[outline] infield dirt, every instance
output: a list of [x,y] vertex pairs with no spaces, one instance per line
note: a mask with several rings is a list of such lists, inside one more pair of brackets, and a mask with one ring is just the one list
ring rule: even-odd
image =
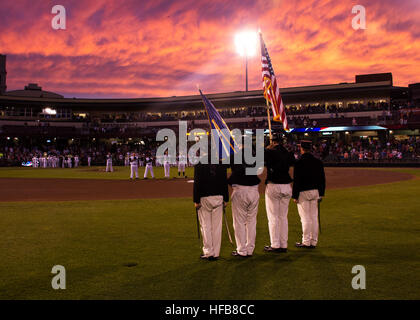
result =
[[[178,179],[138,180],[134,181],[126,180],[105,180],[34,178],[0,178],[0,202],[25,201],[65,201],[88,200],[113,200],[130,199],[169,198],[192,197],[193,184],[188,182],[189,179]],[[396,182],[413,178],[411,174],[382,170],[375,170],[352,168],[326,168],[327,189],[345,188]],[[261,175],[260,193],[264,192],[264,186],[265,174]]]

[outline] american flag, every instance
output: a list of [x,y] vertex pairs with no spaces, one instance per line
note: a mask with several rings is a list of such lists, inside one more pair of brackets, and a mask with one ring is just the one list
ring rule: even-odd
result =
[[289,131],[286,113],[281,96],[272,65],[271,60],[269,56],[267,48],[264,42],[262,37],[262,33],[260,33],[261,52],[263,87],[264,92],[264,96],[267,102],[271,104],[273,115],[273,120],[275,121],[282,122],[284,130]]

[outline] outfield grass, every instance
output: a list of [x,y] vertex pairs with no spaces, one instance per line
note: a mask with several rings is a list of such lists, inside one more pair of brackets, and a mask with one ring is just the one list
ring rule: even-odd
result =
[[[330,190],[322,205],[322,232],[318,249],[312,250],[298,250],[291,245],[300,238],[300,225],[295,204],[290,204],[289,221],[289,253],[280,255],[266,254],[261,251],[268,241],[267,221],[262,198],[258,217],[256,251],[253,258],[239,259],[230,256],[231,248],[225,233],[222,245],[221,260],[214,262],[202,261],[198,258],[200,251],[191,199],[57,202],[31,203],[0,203],[0,298],[7,299],[278,299],[420,299],[420,293],[420,225],[419,170],[409,169],[418,179],[382,185]],[[67,271],[67,289],[55,291],[51,287],[51,267],[58,264],[65,266]],[[351,286],[353,265],[362,265],[366,267],[367,290],[353,290]],[[127,267],[130,263],[137,263],[137,266]]]
[[[128,179],[130,176],[130,167],[118,166],[113,166],[114,172],[105,172],[105,167],[97,166],[92,167],[64,168],[47,168],[15,167],[0,167],[0,178],[51,178],[64,179],[68,178],[75,179],[101,179],[124,180]],[[159,179],[164,178],[164,169],[161,167],[154,167],[154,177]],[[178,177],[178,172],[177,167],[170,167],[170,177]],[[193,177],[194,167],[187,167],[185,173],[188,177]],[[139,167],[139,176],[141,179],[144,175],[145,167]],[[150,178],[150,173],[148,177]]]

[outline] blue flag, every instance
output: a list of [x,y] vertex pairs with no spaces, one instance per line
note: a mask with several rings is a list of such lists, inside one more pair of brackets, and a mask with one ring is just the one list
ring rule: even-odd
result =
[[[216,146],[219,145],[219,159],[224,159],[235,153],[239,149],[227,125],[216,109],[214,105],[210,102],[200,89],[199,89],[208,117],[209,122],[212,130],[212,137],[214,140]],[[213,133],[216,133],[216,136],[213,136]]]

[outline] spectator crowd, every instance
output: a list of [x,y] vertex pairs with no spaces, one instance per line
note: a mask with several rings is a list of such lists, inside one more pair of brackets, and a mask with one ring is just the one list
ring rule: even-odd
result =
[[[313,154],[327,163],[350,162],[420,162],[420,137],[412,137],[402,140],[391,138],[385,141],[380,141],[379,139],[365,138],[354,139],[350,142],[345,142],[341,140],[335,141],[325,139],[314,144]],[[289,142],[286,147],[298,156],[299,148],[297,142]]]
[[[56,144],[32,146],[17,143],[0,146],[0,166],[20,166],[24,163],[30,161],[34,158],[45,158],[48,163],[53,163],[57,159],[73,159],[73,167],[76,161],[82,165],[87,165],[89,156],[92,165],[104,165],[108,152],[112,155],[114,165],[124,165],[124,163],[127,153],[135,152],[140,155],[147,155],[154,156],[159,143],[151,138],[144,137],[141,143],[132,144],[116,143],[99,143],[95,142],[88,144],[70,143],[61,147]],[[322,139],[315,142],[313,151],[315,155],[327,163],[332,163],[347,162],[351,163],[360,162],[420,162],[420,137],[409,137],[408,139],[398,140],[390,136],[389,140],[383,141],[376,138],[353,138],[349,143],[342,140],[328,139]],[[288,140],[285,146],[298,157],[299,153],[298,141],[289,135]],[[58,164],[57,167],[65,167]]]

